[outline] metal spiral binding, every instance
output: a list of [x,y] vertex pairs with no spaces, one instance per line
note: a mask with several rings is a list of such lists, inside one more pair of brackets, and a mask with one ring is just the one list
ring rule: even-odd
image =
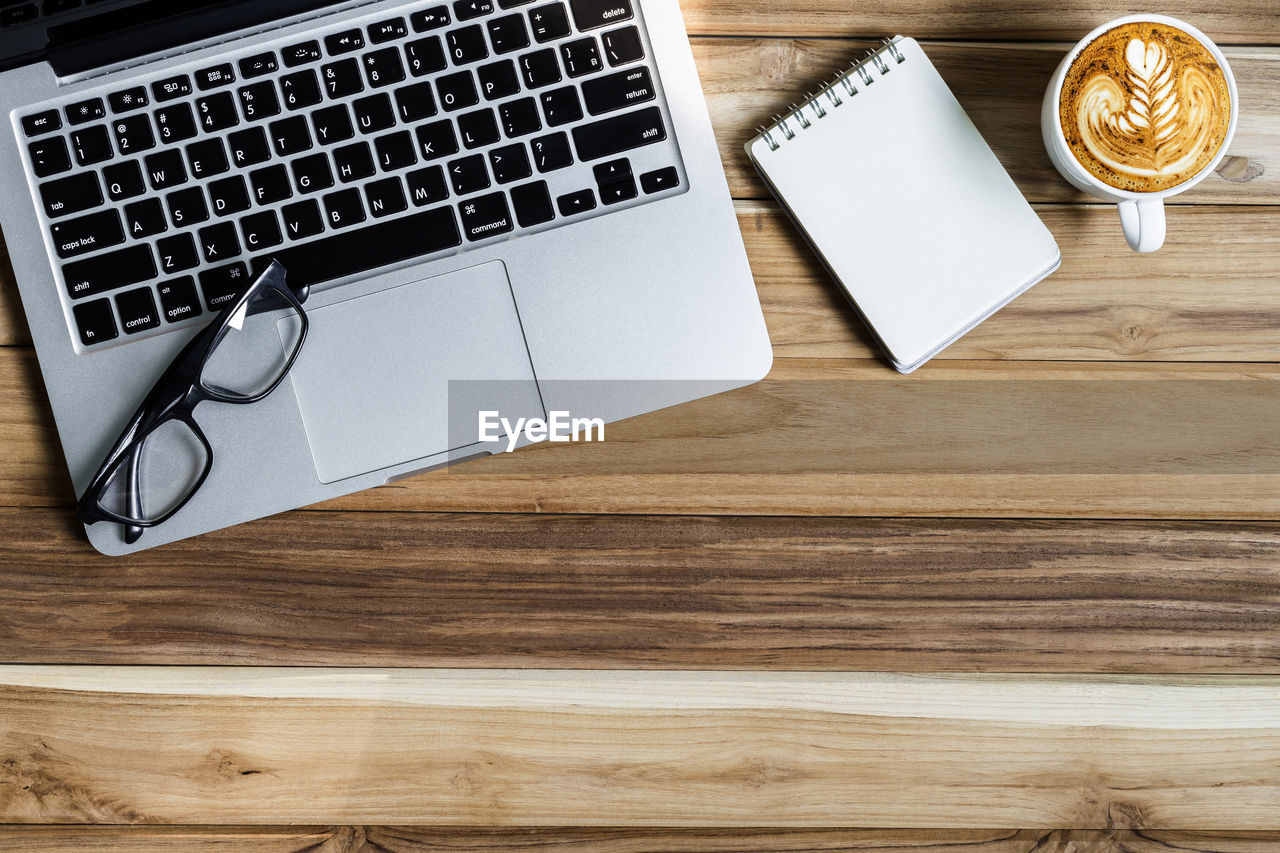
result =
[[[778,150],[782,145],[774,133],[779,133],[787,140],[795,139],[798,130],[789,123],[787,119],[794,119],[800,130],[809,128],[817,120],[826,117],[828,110],[842,106],[846,99],[857,95],[859,90],[854,81],[855,73],[864,86],[874,85],[876,78],[871,72],[871,66],[882,76],[889,74],[892,67],[882,54],[887,53],[895,65],[905,62],[905,58],[892,38],[884,38],[881,47],[868,50],[865,55],[840,72],[813,92],[806,92],[805,98],[789,107],[782,115],[775,114],[768,124],[759,126],[757,130],[772,152]],[[806,114],[806,109],[812,113],[812,118]]]

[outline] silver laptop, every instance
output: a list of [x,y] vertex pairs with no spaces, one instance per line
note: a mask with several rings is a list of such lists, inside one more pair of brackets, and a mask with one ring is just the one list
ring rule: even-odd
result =
[[772,353],[676,0],[449,0],[442,2],[323,2],[319,0],[189,0],[182,2],[12,0],[0,5],[0,101],[12,124],[0,147],[0,219],[76,493],[83,492],[130,416],[175,354],[273,258],[285,265],[291,284],[309,284],[309,337],[287,380],[273,395],[249,407],[206,402],[195,413],[215,453],[210,477],[182,511],[129,546],[119,525],[96,523],[86,533],[102,553],[123,554],[378,485],[491,449],[450,425],[450,389],[471,381],[499,391],[483,404],[520,417],[562,410],[610,422],[751,383],[769,371]]

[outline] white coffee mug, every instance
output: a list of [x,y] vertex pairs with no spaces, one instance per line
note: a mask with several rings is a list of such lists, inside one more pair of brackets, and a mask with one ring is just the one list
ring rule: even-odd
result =
[[[1076,44],[1063,60],[1051,79],[1043,101],[1041,123],[1045,147],[1053,164],[1066,180],[1085,193],[1117,203],[1126,240],[1131,248],[1139,252],[1153,252],[1163,245],[1166,231],[1164,199],[1186,191],[1212,173],[1226,154],[1236,128],[1238,115],[1238,96],[1235,78],[1225,57],[1217,46],[1197,28],[1175,18],[1156,14],[1140,14],[1117,18],[1098,27]],[[1134,22],[1154,22],[1177,28],[1196,38],[1213,56],[1222,69],[1230,96],[1230,121],[1224,140],[1214,158],[1197,174],[1174,187],[1154,192],[1135,192],[1112,187],[1090,174],[1077,160],[1067,143],[1060,123],[1059,98],[1068,70],[1081,51],[1098,37],[1117,26]]]

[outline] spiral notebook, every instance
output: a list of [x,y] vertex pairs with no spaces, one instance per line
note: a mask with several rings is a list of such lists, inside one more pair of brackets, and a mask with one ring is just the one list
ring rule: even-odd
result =
[[1061,255],[1052,235],[1038,218],[915,40],[897,36],[770,123],[745,147],[758,171],[873,332],[898,371],[910,373],[1059,266]]

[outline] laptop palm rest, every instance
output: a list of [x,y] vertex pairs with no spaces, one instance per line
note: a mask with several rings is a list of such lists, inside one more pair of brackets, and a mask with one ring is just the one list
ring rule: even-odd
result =
[[309,311],[310,334],[290,374],[319,481],[326,484],[416,461],[424,468],[487,450],[502,450],[506,444],[479,444],[478,413],[484,409],[499,410],[504,417],[545,417],[504,263],[491,262]]

